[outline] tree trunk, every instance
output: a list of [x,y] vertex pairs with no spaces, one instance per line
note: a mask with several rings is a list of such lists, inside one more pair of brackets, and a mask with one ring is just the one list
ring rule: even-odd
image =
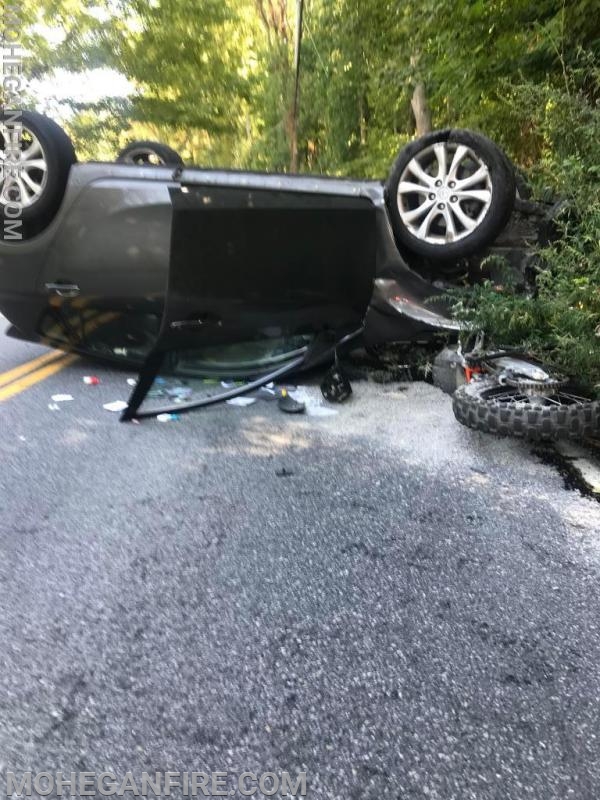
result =
[[300,80],[301,54],[303,24],[304,0],[297,0],[295,44],[294,63],[294,90],[293,103],[291,115],[290,150],[290,169],[292,173],[298,172],[298,118],[299,114]]
[[421,136],[432,131],[432,125],[431,114],[427,100],[424,82],[418,82],[415,88],[411,101],[411,105],[415,120],[417,136]]
[[365,115],[365,99],[363,94],[361,93],[359,100],[359,115],[360,137],[360,142],[361,146],[365,146],[367,142],[367,125]]

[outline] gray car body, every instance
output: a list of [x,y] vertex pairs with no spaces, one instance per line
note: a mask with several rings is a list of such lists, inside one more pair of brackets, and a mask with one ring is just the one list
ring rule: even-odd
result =
[[141,166],[91,162],[72,166],[61,207],[46,228],[27,240],[0,242],[0,310],[14,326],[12,335],[90,353],[84,340],[66,342],[63,333],[56,339],[42,322],[64,302],[76,303],[51,286],[75,284],[85,298],[100,298],[111,294],[119,297],[122,309],[147,304],[155,309],[166,306],[172,243],[173,193],[199,189],[240,192],[250,205],[253,193],[273,192],[280,198],[332,198],[333,204],[360,198],[369,202],[375,212],[376,240],[373,288],[365,319],[364,337],[367,343],[426,340],[439,330],[454,330],[457,325],[439,310],[444,307],[429,301],[440,291],[408,266],[394,239],[381,182],[289,175],[258,174],[249,172]]

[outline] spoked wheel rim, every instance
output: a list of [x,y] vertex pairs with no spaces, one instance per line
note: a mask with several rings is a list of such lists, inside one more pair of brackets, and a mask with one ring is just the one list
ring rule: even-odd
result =
[[151,148],[149,147],[140,146],[129,151],[123,159],[123,162],[140,166],[161,166],[166,165],[166,161]]
[[0,161],[1,181],[0,202],[1,206],[16,205],[22,208],[27,208],[34,205],[44,193],[48,178],[48,166],[46,153],[38,137],[28,128],[20,123],[12,124],[0,123]]
[[501,386],[492,388],[481,393],[481,399],[503,405],[516,405],[524,407],[538,408],[543,407],[576,407],[590,404],[590,399],[559,388],[548,393],[535,395],[525,394],[519,387]]
[[438,142],[424,149],[411,159],[401,175],[397,193],[398,210],[404,226],[418,240],[434,245],[445,245],[459,241],[474,233],[482,224],[490,209],[493,192],[492,179],[489,166],[468,146],[451,142]]

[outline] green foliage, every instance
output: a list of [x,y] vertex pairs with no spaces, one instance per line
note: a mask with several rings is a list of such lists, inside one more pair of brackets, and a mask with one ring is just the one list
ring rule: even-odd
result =
[[510,286],[496,287],[489,282],[461,292],[455,307],[456,314],[474,327],[485,331],[493,345],[522,345],[554,362],[567,373],[580,377],[600,391],[600,198],[598,190],[600,174],[600,108],[594,99],[600,87],[599,72],[586,57],[584,69],[566,70],[564,86],[524,84],[512,88],[510,100],[523,116],[525,108],[533,132],[540,142],[540,159],[531,172],[539,192],[549,189],[568,200],[568,205],[557,221],[559,237],[540,253],[541,262],[534,296],[525,297]]
[[74,114],[65,127],[72,140],[79,159],[84,160],[114,160],[120,148],[122,133],[128,126],[128,118],[131,112],[131,104],[126,100],[119,98],[108,98],[100,102],[89,104],[72,104]]
[[114,67],[113,51],[110,44],[106,23],[109,18],[116,27],[118,18],[114,16],[115,4],[108,0],[39,0],[23,0],[22,10],[27,27],[24,32],[24,40],[28,53],[27,74],[32,77],[43,75],[58,67],[76,72],[108,65]]

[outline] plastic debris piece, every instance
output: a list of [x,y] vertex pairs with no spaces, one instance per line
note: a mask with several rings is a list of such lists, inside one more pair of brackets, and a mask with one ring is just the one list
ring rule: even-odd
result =
[[256,403],[256,397],[236,397],[230,399],[226,401],[226,404],[234,406],[242,407],[246,407]]
[[95,386],[100,384],[100,379],[96,376],[84,376],[83,379],[84,384],[88,385],[92,385]]
[[252,396],[256,398],[269,401],[273,401],[277,398],[277,394],[275,388],[264,387],[260,387]]
[[226,389],[229,389],[242,386],[244,385],[244,381],[230,381],[224,380],[222,381],[221,382],[221,386]]
[[167,422],[174,421],[178,421],[180,418],[179,414],[167,413],[157,415],[157,420],[162,423]]
[[349,381],[339,365],[335,365],[327,373],[321,385],[321,391],[325,399],[330,402],[341,403],[345,402],[352,395],[352,389]]
[[279,477],[289,477],[294,475],[294,471],[293,470],[289,470],[284,467],[280,470],[276,470],[276,476]]
[[137,384],[137,380],[134,378],[128,378],[127,380],[127,384],[132,387],[135,387]]
[[193,391],[190,387],[180,386],[169,388],[166,391],[167,396],[173,398],[177,401],[181,402],[189,399],[192,397]]
[[297,414],[304,413],[306,410],[306,405],[304,402],[300,402],[291,397],[287,390],[283,388],[281,396],[278,402],[278,407],[286,413]]
[[306,408],[306,413],[309,417],[322,418],[334,416],[339,414],[339,410],[326,405],[324,400],[320,392],[316,387],[312,388],[299,386],[291,395],[295,401],[305,404]]
[[58,411],[60,410],[60,406],[56,403],[52,403],[48,404],[48,409],[52,411]]
[[119,412],[124,410],[128,406],[127,402],[120,400],[114,401],[103,405],[104,409],[110,412]]
[[51,397],[53,403],[58,403],[72,401],[74,397],[68,394],[56,394]]

